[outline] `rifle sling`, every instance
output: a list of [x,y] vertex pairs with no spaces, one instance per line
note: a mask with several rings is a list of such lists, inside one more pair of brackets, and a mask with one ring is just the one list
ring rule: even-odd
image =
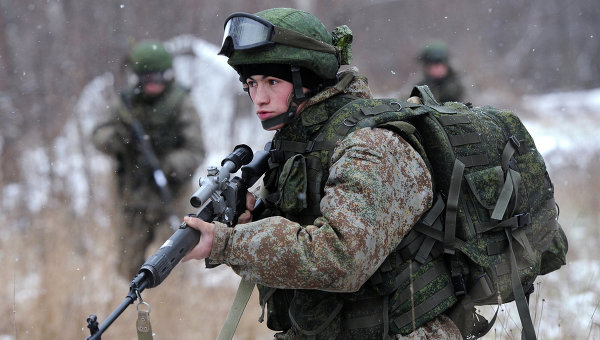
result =
[[255,285],[247,280],[241,279],[237,292],[233,302],[226,319],[216,340],[231,340],[240,321],[241,317],[251,295]]

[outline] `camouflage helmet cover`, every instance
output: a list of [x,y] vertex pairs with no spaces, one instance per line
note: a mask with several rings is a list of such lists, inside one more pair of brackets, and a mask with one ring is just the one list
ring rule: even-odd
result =
[[130,59],[133,71],[137,74],[156,72],[162,72],[172,67],[172,57],[161,42],[153,40],[147,40],[139,43],[134,46],[130,54]]
[[427,63],[448,62],[449,54],[447,46],[444,42],[440,41],[432,41],[427,43],[420,53],[419,58],[422,62]]
[[274,8],[256,13],[255,15],[268,21],[275,26],[295,31],[314,39],[339,48],[339,53],[334,54],[281,44],[276,44],[269,49],[255,50],[234,50],[227,62],[237,70],[239,65],[262,64],[283,64],[294,65],[308,69],[323,79],[334,79],[341,64],[348,64],[351,59],[350,44],[352,40],[352,34],[347,26],[341,26],[335,29],[332,36],[320,20],[311,14],[300,10],[287,8]]

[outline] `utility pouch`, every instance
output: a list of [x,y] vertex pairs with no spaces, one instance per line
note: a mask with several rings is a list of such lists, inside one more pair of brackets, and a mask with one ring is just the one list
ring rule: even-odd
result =
[[287,160],[283,166],[279,177],[278,186],[278,191],[280,195],[277,205],[282,212],[292,214],[296,214],[307,208],[307,171],[306,160],[304,156],[300,154],[297,154]]

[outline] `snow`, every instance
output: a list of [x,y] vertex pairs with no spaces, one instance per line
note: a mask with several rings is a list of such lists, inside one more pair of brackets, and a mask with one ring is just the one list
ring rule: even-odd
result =
[[598,133],[600,126],[600,88],[587,91],[565,92],[523,97],[522,106],[526,109],[536,114],[535,120],[524,120],[524,124],[534,139],[537,147],[543,155],[556,154],[553,160],[559,163],[549,164],[559,167],[561,159],[560,155],[578,153],[576,161],[580,162],[579,166],[585,166],[600,147],[600,137]]

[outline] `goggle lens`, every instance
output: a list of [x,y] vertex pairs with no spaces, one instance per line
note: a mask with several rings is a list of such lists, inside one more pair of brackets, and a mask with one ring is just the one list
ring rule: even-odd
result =
[[243,50],[261,46],[271,44],[271,39],[273,28],[268,22],[264,22],[258,18],[254,18],[247,15],[232,15],[226,22],[222,44],[222,48],[220,54],[225,54],[224,51],[231,50],[231,46],[227,46],[230,39],[233,45],[233,49],[238,50]]

